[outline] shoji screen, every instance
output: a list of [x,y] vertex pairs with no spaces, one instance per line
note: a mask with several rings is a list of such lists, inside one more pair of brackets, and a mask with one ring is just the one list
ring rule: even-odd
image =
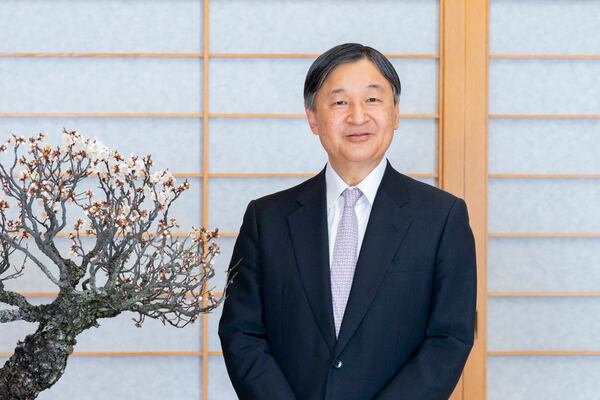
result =
[[600,29],[600,2],[579,0],[491,0],[490,18],[489,135],[489,198],[488,289],[488,399],[596,399],[600,390],[600,222]]
[[[304,120],[302,91],[305,74],[316,55],[341,42],[355,41],[376,47],[391,58],[402,80],[401,124],[387,157],[397,169],[436,186],[438,175],[439,4],[437,0],[306,0],[300,1],[266,0],[3,0],[0,5],[0,123],[2,135],[47,132],[56,143],[63,127],[95,137],[124,153],[153,154],[158,168],[169,167],[180,179],[189,178],[193,188],[179,201],[177,215],[182,225],[182,235],[193,225],[218,226],[223,233],[215,287],[222,288],[232,248],[248,200],[289,187],[320,171],[327,157]],[[191,327],[179,330],[148,320],[142,329],[135,329],[129,315],[102,321],[100,328],[82,333],[63,378],[51,389],[38,397],[43,400],[71,398],[83,399],[139,398],[234,399],[235,395],[225,371],[217,333],[218,311]],[[25,277],[10,283],[10,287],[27,295],[32,302],[50,302],[57,291],[31,267]],[[31,323],[0,324],[0,364],[9,356],[17,341],[36,328]]]

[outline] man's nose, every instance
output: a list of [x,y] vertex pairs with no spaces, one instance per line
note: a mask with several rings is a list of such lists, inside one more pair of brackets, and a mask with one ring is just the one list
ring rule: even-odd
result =
[[354,124],[361,124],[368,120],[368,115],[365,108],[364,104],[358,102],[354,102],[351,106],[349,110],[348,121]]

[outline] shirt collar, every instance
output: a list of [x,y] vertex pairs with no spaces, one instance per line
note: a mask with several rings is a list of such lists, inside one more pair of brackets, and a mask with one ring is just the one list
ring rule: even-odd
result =
[[[359,188],[372,207],[379,186],[384,174],[387,162],[386,157],[383,157],[379,164],[357,185],[355,187]],[[325,173],[327,193],[327,208],[330,209],[334,204],[345,189],[349,187],[331,166],[330,163],[327,163]]]

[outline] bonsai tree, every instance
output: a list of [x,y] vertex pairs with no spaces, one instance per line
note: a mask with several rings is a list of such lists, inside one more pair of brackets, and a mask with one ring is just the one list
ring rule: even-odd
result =
[[[0,399],[34,399],[42,391],[52,386],[62,376],[79,334],[90,327],[98,327],[98,319],[115,317],[126,311],[135,312],[135,325],[141,326],[147,316],[177,327],[183,327],[215,308],[223,300],[212,295],[207,282],[214,275],[213,258],[220,251],[214,240],[218,232],[194,227],[188,237],[180,240],[176,238],[177,221],[169,216],[171,205],[189,186],[187,180],[180,184],[167,170],[151,171],[153,163],[150,155],[141,158],[133,154],[127,158],[107,148],[95,139],[84,138],[77,132],[64,131],[61,146],[51,147],[43,134],[29,138],[13,136],[0,147],[0,219],[0,323],[22,320],[39,324],[36,331],[17,344],[13,354],[0,370]],[[33,305],[20,293],[6,289],[6,281],[22,276],[26,268],[37,268],[57,287],[58,295],[50,304]],[[59,239],[69,242],[70,248],[61,250]],[[15,253],[21,253],[21,261],[15,263]]]

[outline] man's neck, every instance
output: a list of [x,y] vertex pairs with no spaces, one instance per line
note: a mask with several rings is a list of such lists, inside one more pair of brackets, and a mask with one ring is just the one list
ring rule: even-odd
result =
[[359,184],[381,161],[383,157],[373,162],[365,163],[354,163],[338,165],[330,159],[329,162],[331,166],[343,181],[349,186],[353,187]]

